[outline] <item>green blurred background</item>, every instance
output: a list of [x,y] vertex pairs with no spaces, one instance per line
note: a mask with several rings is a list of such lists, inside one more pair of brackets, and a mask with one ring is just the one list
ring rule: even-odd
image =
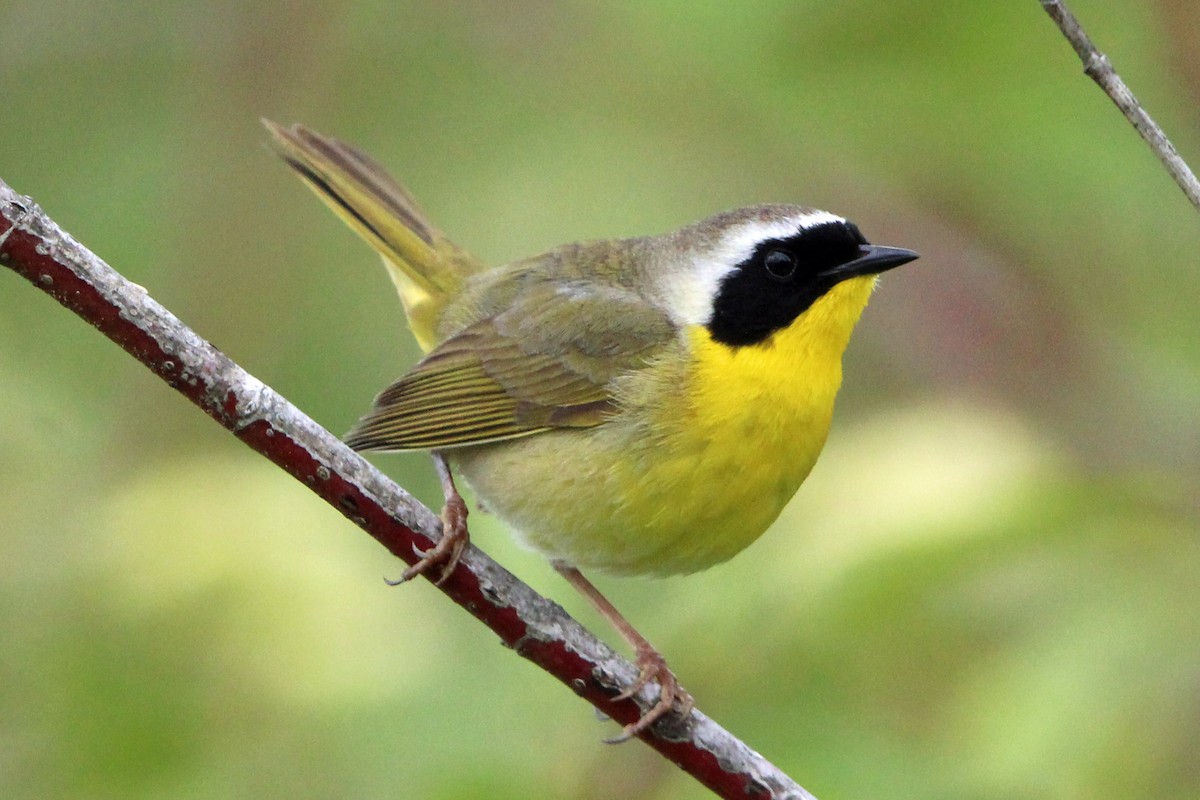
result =
[[[1200,279],[1200,218],[1081,67],[1038,3],[824,2],[79,3],[9,0],[0,4],[0,176],[217,346],[335,432],[345,431],[382,386],[416,358],[388,279],[372,255],[268,151],[258,117],[301,122],[359,144],[400,175],[447,233],[492,263],[575,239],[660,232],[733,205],[796,201],[846,213],[875,241],[918,249],[923,259],[886,277],[848,352],[844,391],[825,457],[774,529],[735,561],[688,579],[598,581],[669,659],[702,708],[822,798],[1193,798],[1200,795]],[[0,274],[0,692],[0,797],[169,797],[692,798],[704,790],[640,744],[600,745],[615,729],[424,584],[388,589],[401,564],[301,486],[238,443],[109,342],[14,275]],[[1200,7],[1193,1],[1075,0],[1073,9],[1192,163],[1200,162]],[[472,516],[477,543],[600,632],[599,622],[537,556],[516,549],[495,520]],[[428,503],[440,498],[426,458],[394,456],[373,459]]]

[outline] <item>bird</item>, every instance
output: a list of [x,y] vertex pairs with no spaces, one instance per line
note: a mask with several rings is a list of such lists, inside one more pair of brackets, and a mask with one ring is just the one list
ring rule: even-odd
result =
[[520,541],[537,551],[613,625],[635,654],[638,677],[614,699],[629,699],[654,680],[659,698],[610,742],[640,736],[667,714],[689,715],[693,702],[660,653],[583,574],[582,569],[620,575],[690,574],[729,559],[755,541],[775,520],[811,471],[825,443],[842,374],[842,355],[881,273],[919,258],[909,249],[870,244],[855,224],[836,214],[800,205],[763,204],[726,211],[665,234],[572,243],[491,268],[445,237],[401,184],[358,148],[297,124],[287,127],[263,119],[275,149],[305,183],[382,257],[424,357],[383,390],[344,441],[358,451],[429,451],[444,492],[441,539],[404,572],[396,584],[426,573],[443,582],[454,570],[468,542],[467,509],[453,477],[463,477],[480,503],[508,525]]

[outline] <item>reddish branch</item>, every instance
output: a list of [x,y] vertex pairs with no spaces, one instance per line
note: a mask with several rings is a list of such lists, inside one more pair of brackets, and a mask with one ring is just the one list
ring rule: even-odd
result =
[[[163,307],[66,234],[31,201],[0,182],[0,264],[9,267],[105,334],[254,450],[273,461],[410,565],[440,536],[439,518],[320,426],[188,328]],[[558,679],[606,715],[623,724],[636,720],[658,687],[647,687],[634,699],[614,703],[611,698],[635,678],[635,667],[593,636],[555,604],[542,597],[472,546],[458,567],[439,589],[499,635],[502,642]],[[813,797],[769,762],[696,710],[686,720],[660,724],[640,738],[723,798],[809,798]]]

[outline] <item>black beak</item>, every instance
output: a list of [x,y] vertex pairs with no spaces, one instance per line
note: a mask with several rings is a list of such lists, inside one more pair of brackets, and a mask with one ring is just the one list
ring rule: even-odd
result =
[[838,281],[858,276],[877,274],[917,259],[919,254],[911,250],[893,247],[872,245],[862,245],[858,258],[832,268],[823,273],[823,277],[830,277]]

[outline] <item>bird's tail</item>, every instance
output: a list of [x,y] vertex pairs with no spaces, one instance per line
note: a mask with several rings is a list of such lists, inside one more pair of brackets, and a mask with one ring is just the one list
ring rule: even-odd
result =
[[478,261],[448,240],[429,220],[406,189],[370,158],[355,147],[317,133],[298,124],[286,128],[264,119],[277,151],[323,201],[381,255],[398,290],[415,337],[427,352],[437,341],[437,321],[447,301],[458,295],[467,276],[482,268]]

